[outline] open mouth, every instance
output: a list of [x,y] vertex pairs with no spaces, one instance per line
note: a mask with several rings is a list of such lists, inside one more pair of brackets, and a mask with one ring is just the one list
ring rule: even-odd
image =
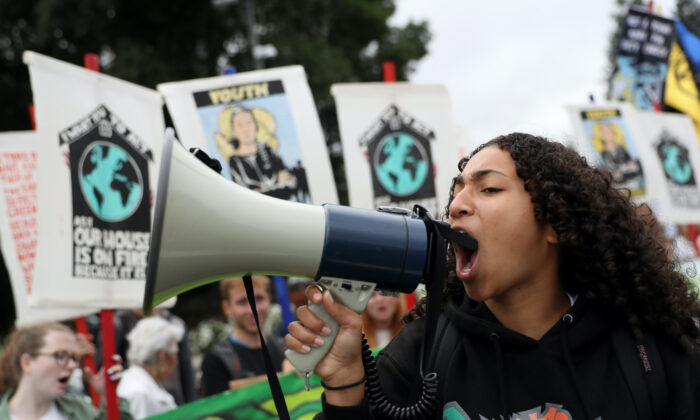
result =
[[70,378],[70,375],[66,375],[68,376],[64,376],[60,377],[58,381],[62,384],[62,385],[67,386]]
[[463,279],[470,276],[471,272],[475,268],[478,252],[478,250],[474,250],[466,248],[455,242],[452,242],[452,245],[455,251],[456,263],[456,268],[458,276]]

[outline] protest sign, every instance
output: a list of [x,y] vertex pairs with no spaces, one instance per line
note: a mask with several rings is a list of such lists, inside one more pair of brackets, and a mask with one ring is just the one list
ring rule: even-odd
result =
[[641,9],[630,8],[624,20],[617,49],[615,61],[615,70],[610,80],[609,99],[629,102],[639,109],[652,110],[660,110],[663,89],[668,65],[667,62],[674,34],[674,24],[672,20],[653,14]]
[[625,117],[634,110],[621,105],[607,107],[599,106],[567,107],[577,136],[577,148],[580,153],[585,156],[591,164],[604,167],[612,173],[614,183],[617,187],[628,189],[633,197],[638,200],[644,200],[648,181],[643,164],[640,160],[638,140],[634,136]]
[[30,303],[39,306],[65,306],[103,308],[134,308],[142,304],[151,222],[151,203],[157,182],[159,160],[164,131],[161,96],[155,91],[32,52],[25,52],[24,61],[29,67],[36,114],[38,137],[42,140],[37,144],[38,222],[39,240],[37,250],[36,274]]
[[650,192],[648,199],[653,205],[658,218],[666,223],[687,224],[700,224],[700,149],[697,142],[697,136],[691,119],[686,114],[637,111],[629,114],[630,125],[636,139]]
[[0,243],[3,259],[8,272],[14,300],[16,316],[15,325],[22,326],[40,322],[64,320],[84,315],[90,311],[65,308],[29,308],[28,297],[31,294],[35,269],[35,260],[38,237],[37,224],[37,193],[36,174],[37,168],[36,133],[30,132],[9,132],[0,134]]
[[281,199],[317,204],[337,203],[337,193],[324,138],[304,70],[301,66],[290,66],[216,77],[160,84],[157,88],[163,94],[180,140],[187,147],[197,147],[221,162],[224,176],[247,188]]
[[360,84],[335,84],[330,88],[336,102],[344,159],[350,206],[374,209],[380,206],[391,206],[411,209],[415,203],[427,208],[434,216],[440,215],[447,202],[452,177],[457,173],[458,149],[455,139],[449,96],[446,89],[439,85],[415,85],[407,83],[364,83]]

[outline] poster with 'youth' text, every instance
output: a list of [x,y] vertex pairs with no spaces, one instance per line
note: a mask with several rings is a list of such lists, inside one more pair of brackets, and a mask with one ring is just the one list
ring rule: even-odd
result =
[[585,156],[591,164],[608,169],[612,175],[613,183],[619,188],[627,189],[635,200],[642,201],[646,200],[649,178],[645,171],[644,163],[640,157],[640,148],[639,141],[630,127],[630,122],[627,116],[635,111],[631,108],[623,105],[608,106],[597,106],[567,107],[577,135],[577,148],[580,153]]
[[155,91],[35,53],[26,52],[23,59],[29,68],[36,112],[38,142],[38,242],[35,280],[30,302],[40,307],[57,306],[108,308],[138,308],[142,303],[151,224],[151,205],[157,183],[157,171],[164,133],[161,96]]
[[414,85],[406,83],[364,83],[360,84],[334,84],[331,89],[336,102],[344,158],[350,206],[374,209],[384,206],[405,208],[411,211],[416,203],[429,210],[434,217],[439,217],[447,203],[452,177],[458,173],[457,164],[460,157],[454,133],[449,96],[445,87],[437,85]]
[[246,188],[276,198],[298,202],[320,204],[337,202],[337,194],[323,135],[305,74],[301,66],[290,66],[201,79],[160,84],[157,89],[162,92],[181,141],[186,147],[198,147],[221,163],[223,176]]

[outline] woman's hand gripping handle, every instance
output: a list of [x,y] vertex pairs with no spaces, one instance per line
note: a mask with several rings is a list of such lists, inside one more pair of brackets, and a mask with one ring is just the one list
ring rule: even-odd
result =
[[361,342],[362,320],[359,314],[364,310],[375,287],[375,283],[332,278],[323,278],[307,290],[309,301],[308,305],[298,308],[296,312],[299,320],[289,324],[289,334],[284,338],[289,349],[285,353],[288,360],[304,375],[308,390],[308,378],[314,370],[322,379],[324,383],[330,386],[339,386],[359,380],[364,376],[361,354]]

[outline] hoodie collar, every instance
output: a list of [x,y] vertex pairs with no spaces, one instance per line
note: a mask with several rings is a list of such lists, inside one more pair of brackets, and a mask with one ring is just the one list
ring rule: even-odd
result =
[[[461,305],[449,299],[445,308],[445,315],[463,334],[490,339],[493,333],[498,334],[501,344],[505,347],[526,347],[549,343],[552,340],[558,340],[562,330],[562,319],[558,322],[538,341],[503,326],[483,302],[472,301],[466,295]],[[613,327],[609,321],[610,315],[607,311],[593,304],[581,294],[567,313],[573,318],[567,327],[568,342],[571,349],[573,350],[602,336],[607,336],[609,330]],[[559,347],[558,342],[554,346]]]
[[467,296],[459,307],[449,300],[444,313],[464,335],[486,338],[492,342],[495,355],[495,374],[497,381],[499,401],[501,412],[510,414],[509,399],[504,361],[506,349],[520,349],[528,347],[540,346],[561,355],[578,398],[582,405],[586,418],[590,418],[590,409],[579,383],[572,353],[577,348],[582,345],[605,337],[612,327],[605,319],[611,319],[605,311],[585,302],[580,296],[566,314],[538,341],[506,328],[500,323],[483,302],[470,301]]

